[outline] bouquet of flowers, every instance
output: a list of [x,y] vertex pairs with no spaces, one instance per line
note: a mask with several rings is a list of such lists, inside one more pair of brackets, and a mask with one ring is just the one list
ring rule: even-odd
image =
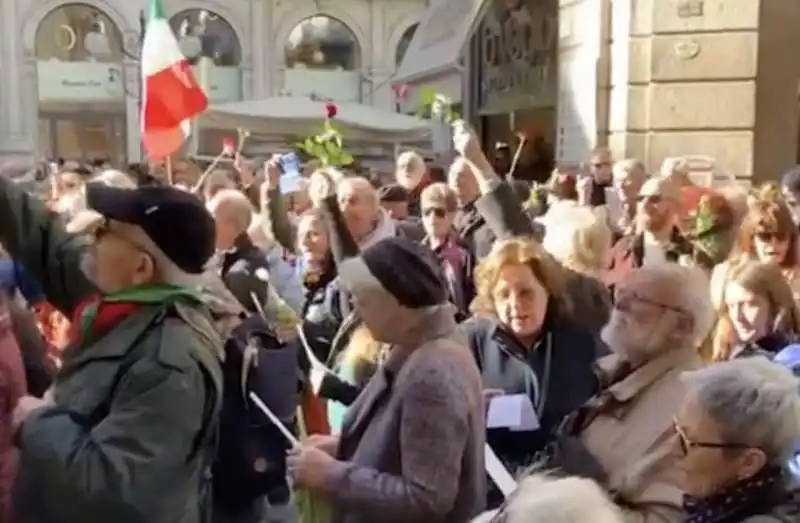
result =
[[315,135],[306,138],[298,144],[298,148],[310,156],[319,160],[323,166],[334,167],[343,167],[351,165],[354,160],[351,154],[345,151],[343,147],[343,136],[340,130],[333,122],[338,112],[338,107],[332,103],[327,103],[325,107],[326,113],[322,131]]

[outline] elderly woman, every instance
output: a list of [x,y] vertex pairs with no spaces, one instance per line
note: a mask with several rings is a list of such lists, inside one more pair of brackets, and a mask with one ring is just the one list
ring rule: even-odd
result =
[[722,292],[722,298],[716,330],[713,341],[713,361],[719,361],[756,354],[774,355],[800,336],[800,309],[794,299],[790,288],[778,265],[771,262],[761,262],[753,260],[747,260],[737,265],[730,270]]
[[458,208],[456,193],[444,183],[439,182],[430,185],[423,190],[420,197],[420,205],[422,216],[422,224],[426,234],[422,243],[428,247],[437,255],[445,275],[448,286],[451,301],[458,309],[459,317],[466,317],[475,294],[473,273],[475,264],[474,257],[467,246],[459,240],[453,226]]
[[800,400],[795,376],[788,370],[760,356],[716,364],[684,374],[683,381],[687,394],[675,418],[674,427],[677,434],[676,449],[684,479],[683,488],[686,494],[682,506],[690,523],[731,523],[771,521],[795,521],[800,507],[789,493],[785,467],[800,437]]
[[737,265],[747,260],[771,261],[779,265],[792,291],[795,301],[800,301],[800,260],[798,256],[798,230],[794,224],[791,212],[784,201],[777,195],[767,195],[755,198],[740,227],[737,240],[727,261],[718,265],[713,271],[711,281],[711,295],[715,306],[720,306],[723,298],[722,291],[732,269]]
[[334,523],[356,523],[377,521],[419,523],[468,521],[481,508],[485,486],[483,465],[484,413],[480,376],[453,317],[453,307],[447,303],[447,289],[437,261],[427,249],[404,238],[390,238],[381,241],[340,265],[340,277],[354,298],[355,310],[377,341],[391,345],[379,369],[351,407],[339,437],[316,437],[294,450],[288,461],[290,472],[297,485],[323,493],[332,505]]
[[[485,388],[504,394],[523,395],[528,398],[538,420],[538,427],[522,429],[513,426],[490,428],[487,439],[499,456],[514,473],[524,467],[535,453],[543,448],[552,432],[568,413],[577,408],[598,390],[592,366],[598,351],[596,337],[574,318],[572,306],[566,291],[568,273],[532,239],[516,238],[499,242],[477,269],[477,297],[473,306],[477,316],[462,324],[468,335],[471,349],[482,372]],[[501,500],[493,495],[489,501],[493,504]]]

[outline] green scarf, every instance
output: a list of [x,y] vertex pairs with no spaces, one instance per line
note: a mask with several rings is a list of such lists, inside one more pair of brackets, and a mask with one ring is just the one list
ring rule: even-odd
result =
[[[120,321],[137,310],[140,306],[167,304],[179,301],[187,301],[195,303],[202,303],[199,294],[191,288],[171,285],[144,285],[90,298],[82,307],[78,306],[78,323],[81,334],[85,337],[93,332],[94,328],[99,324]],[[109,318],[104,318],[104,314],[108,311]]]

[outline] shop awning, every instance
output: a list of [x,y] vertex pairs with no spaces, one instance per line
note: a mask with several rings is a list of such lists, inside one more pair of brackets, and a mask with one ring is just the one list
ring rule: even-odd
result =
[[490,0],[433,0],[423,16],[400,65],[392,81],[393,84],[412,84],[425,78],[439,74],[449,69],[458,67],[462,55]]

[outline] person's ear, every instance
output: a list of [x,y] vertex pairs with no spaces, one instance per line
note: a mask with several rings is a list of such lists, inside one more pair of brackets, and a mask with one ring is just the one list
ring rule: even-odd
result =
[[736,478],[740,481],[748,479],[754,476],[766,466],[767,458],[763,450],[755,448],[744,450],[738,460],[739,462],[739,470]]
[[134,277],[134,284],[138,285],[142,285],[153,281],[156,273],[156,268],[155,263],[152,257],[145,253],[140,253]]

